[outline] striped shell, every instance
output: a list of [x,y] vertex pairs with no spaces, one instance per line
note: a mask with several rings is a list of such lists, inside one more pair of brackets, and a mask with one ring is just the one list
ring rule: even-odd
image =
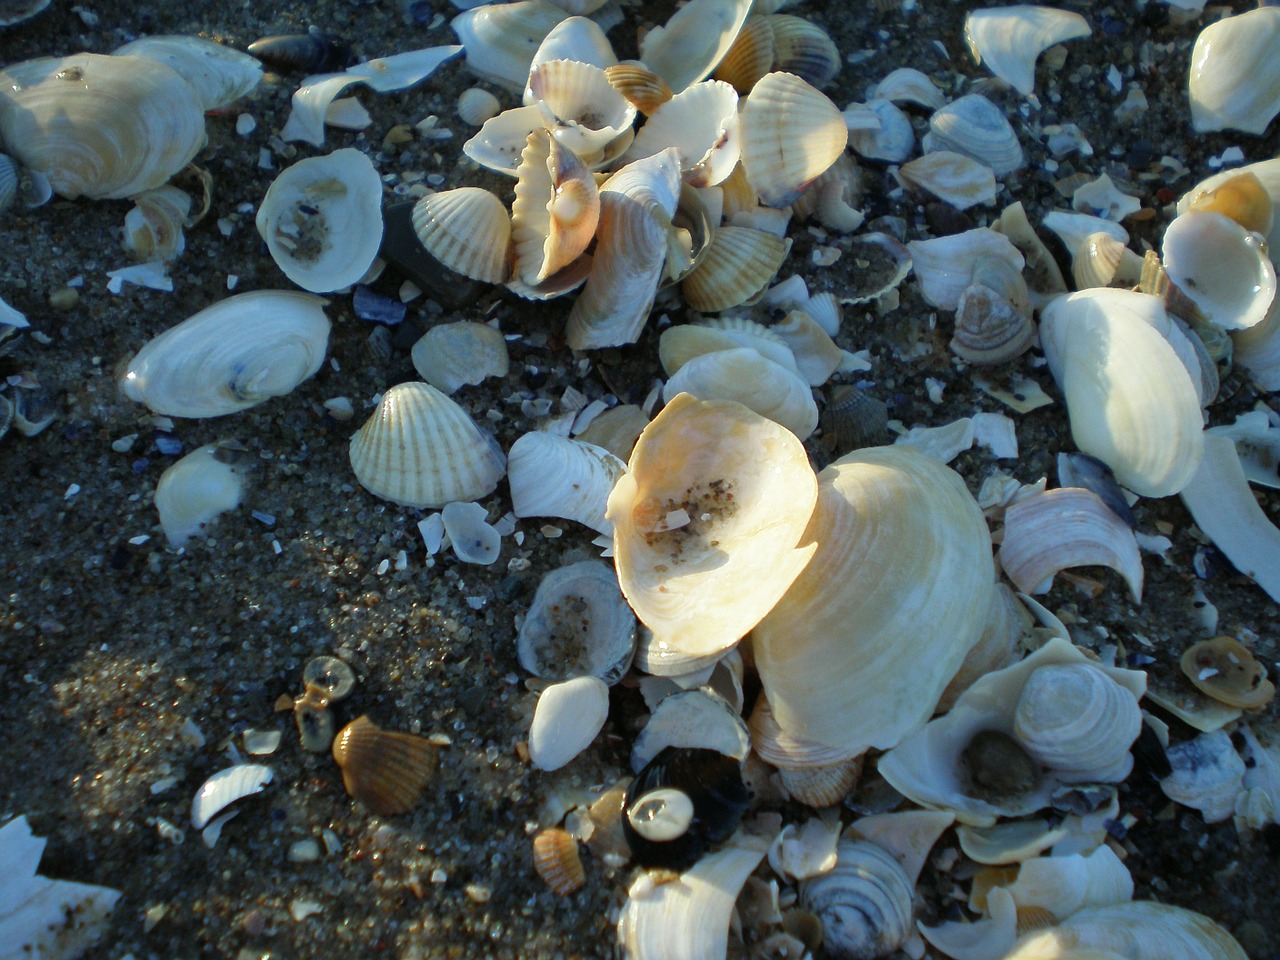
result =
[[790,248],[790,241],[767,232],[746,227],[728,226],[716,230],[702,260],[694,271],[683,279],[682,291],[689,307],[702,312],[718,312],[751,301],[765,289],[780,267]]
[[415,204],[412,215],[414,229],[426,250],[446,267],[468,278],[488,283],[504,283],[510,274],[511,221],[502,203],[492,192],[476,187],[464,187],[425,196]]
[[793,202],[807,186],[829,168],[844,151],[848,141],[848,131],[840,111],[826,96],[796,75],[775,71],[766,75],[753,88],[742,109],[742,163],[749,181],[765,205],[780,207]]
[[459,96],[457,104],[457,111],[459,116],[464,122],[475,126],[479,126],[489,119],[497,115],[500,110],[500,104],[497,98],[487,90],[477,87],[472,87],[463,91]]
[[529,135],[517,173],[517,181],[511,219],[511,237],[513,241],[516,273],[527,285],[536,286],[570,264],[582,254],[594,238],[600,214],[599,192],[593,176],[576,154],[541,129]]
[[901,947],[912,931],[914,886],[904,869],[892,855],[871,842],[842,840],[838,846],[838,861],[831,871],[801,883],[800,903],[822,920],[824,949],[832,956],[870,960],[888,956]]
[[419,802],[437,766],[437,748],[426,738],[407,733],[380,729],[365,715],[347,724],[338,734],[333,743],[332,755],[342,772],[344,786],[349,795],[380,815],[393,815],[406,812]]
[[549,828],[541,831],[534,837],[532,844],[533,865],[538,874],[553,892],[560,896],[569,896],[585,884],[585,873],[579,853],[577,840],[562,828]]

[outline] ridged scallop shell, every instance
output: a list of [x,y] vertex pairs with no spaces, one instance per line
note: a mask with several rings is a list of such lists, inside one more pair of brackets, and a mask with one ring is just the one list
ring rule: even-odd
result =
[[[958,475],[931,457],[904,446],[863,449],[841,459],[819,474],[818,503],[802,542],[818,545],[814,560],[753,632],[753,647],[760,676],[780,728],[793,737],[823,743],[853,755],[870,746],[887,749],[930,716],[938,697],[984,629],[995,579],[985,519]],[[901,583],[916,585],[904,595]],[[903,671],[904,659],[917,666]]]
[[605,73],[609,83],[633,105],[639,113],[648,116],[655,112],[662,104],[670,100],[673,95],[671,88],[660,76],[640,64],[628,62],[607,67]]
[[409,733],[384,730],[376,726],[367,716],[362,716],[343,727],[333,742],[332,755],[342,773],[344,786],[349,795],[379,815],[388,816],[408,812],[421,799],[438,763],[438,748],[426,738]]
[[1140,279],[1143,260],[1123,243],[1107,233],[1098,232],[1089,235],[1076,251],[1072,261],[1072,273],[1077,289],[1112,286],[1132,286]]
[[540,678],[556,681],[589,674],[611,685],[620,680],[630,667],[636,644],[636,619],[622,595],[615,572],[599,560],[588,560],[562,567],[545,575],[539,585],[516,639],[518,657],[523,668]]
[[965,39],[975,60],[985,65],[994,75],[1007,82],[1024,96],[1030,96],[1034,88],[1036,60],[1042,52],[1060,43],[1091,35],[1090,27],[1083,17],[1074,12],[1043,6],[1018,5],[974,10],[965,19]]
[[790,15],[774,14],[765,17],[772,31],[774,55],[772,70],[793,73],[816,88],[825,87],[835,79],[843,63],[838,48],[823,28],[810,20]]
[[859,756],[823,766],[799,767],[779,767],[778,775],[783,787],[793,800],[816,809],[822,809],[840,804],[856,787],[861,777],[865,757]]
[[934,112],[929,122],[930,132],[925,135],[922,146],[925,153],[946,149],[961,154],[988,165],[997,177],[1019,170],[1025,165],[1025,156],[1016,135],[1002,111],[989,100],[979,94],[969,94]]
[[541,43],[554,27],[571,15],[565,9],[542,0],[524,0],[513,3],[484,5],[455,16],[450,24],[465,48],[467,68],[480,77],[494,81],[514,90],[523,89],[531,67],[533,57]]
[[742,110],[742,162],[747,178],[765,205],[779,207],[789,204],[842,155],[848,143],[848,130],[838,108],[820,91],[793,74],[773,72],[762,78],[747,97]]
[[467,321],[433,325],[411,348],[411,358],[415,369],[426,382],[447,395],[451,395],[464,385],[475,385],[490,377],[503,377],[508,373],[509,359],[505,338],[499,330],[489,325]]
[[117,57],[84,53],[62,58],[44,58],[11,65],[0,73],[0,140],[22,165],[46,175],[57,193],[70,200],[82,195],[97,199],[125,198],[160,186],[189,163],[205,144],[204,109],[197,92],[172,68],[144,57]]
[[586,158],[600,151],[631,127],[637,110],[609,82],[604,70],[594,65],[572,60],[556,60],[538,64],[530,73],[528,85],[542,113],[545,126],[553,138],[580,156]]
[[886,442],[888,414],[886,403],[869,393],[847,383],[832,387],[830,399],[821,412],[820,419],[824,437],[833,453],[839,456],[859,448],[882,445]]
[[532,856],[535,870],[551,890],[559,896],[569,896],[585,884],[585,873],[579,853],[577,840],[565,830],[558,828],[549,828],[538,832],[532,842]]
[[522,436],[511,446],[508,468],[513,510],[517,517],[556,517],[577,521],[606,534],[612,533],[612,526],[605,518],[605,507],[611,490],[626,468],[623,462],[604,449],[585,442],[542,431],[535,431]]
[[734,401],[788,429],[803,441],[817,428],[818,412],[807,384],[801,377],[748,348],[737,348],[710,352],[691,358],[664,386],[663,396],[668,402],[681,393],[687,393],[701,400]]
[[354,148],[345,148],[325,156],[302,159],[282,172],[272,183],[259,207],[254,221],[275,262],[291,281],[312,292],[330,292],[355,283],[367,272],[378,252],[382,238],[382,182],[369,158]]
[[675,147],[680,154],[683,180],[687,183],[699,187],[719,184],[731,174],[740,157],[741,143],[739,132],[738,95],[729,84],[718,81],[704,81],[690,86],[658,107],[638,133],[626,156],[632,159],[652,155],[667,147]]
[[223,109],[257,88],[263,73],[262,63],[254,57],[228,46],[190,35],[144,36],[113,51],[113,55],[144,57],[166,64],[185,79],[195,91],[206,111]]
[[1162,242],[1162,261],[1170,279],[1216,324],[1228,330],[1244,329],[1261,323],[1275,299],[1277,286],[1276,271],[1262,237],[1245,229],[1235,221],[1219,213],[1191,210],[1176,217],[1166,229]]
[[600,205],[599,191],[593,176],[575,153],[542,131],[536,131],[529,136],[518,171],[511,220],[511,233],[516,271],[525,283],[535,287],[580,257],[594,238],[599,219]]
[[726,226],[716,230],[701,263],[682,281],[682,290],[686,303],[693,309],[703,312],[718,312],[753,300],[768,286],[790,250],[790,241],[767,232],[746,227]]
[[709,76],[731,47],[751,11],[752,0],[693,0],[678,9],[664,25],[653,27],[640,42],[640,60],[667,82],[675,94]]
[[768,16],[752,15],[743,26],[732,46],[716,68],[713,75],[714,79],[729,83],[742,95],[746,95],[760,78],[772,70],[774,58],[773,30]]
[[184,226],[192,204],[191,197],[177,187],[167,185],[143,193],[133,198],[135,205],[125,216],[123,247],[142,262],[157,260],[169,261],[178,257],[185,248]]
[[[816,499],[816,483],[804,449],[793,433],[733,401],[701,401],[683,394],[674,398],[640,436],[626,473],[610,494],[607,517],[614,523],[615,562],[623,591],[641,620],[670,648],[690,657],[713,655],[732,647],[773,605],[810,560],[813,547],[796,548]],[[661,529],[675,511],[684,511],[690,522],[675,529]]]
[[485,89],[477,87],[472,87],[463,91],[459,96],[457,103],[457,112],[460,119],[469,125],[479,126],[496,115],[500,112],[500,104],[497,97]]
[[401,505],[420,508],[439,508],[450,502],[476,500],[492,491],[505,472],[505,457],[491,437],[481,431],[462,407],[426,383],[408,382],[391,387],[384,394],[378,409],[351,439],[349,457],[357,479],[371,494]]
[[1220,636],[1190,645],[1180,659],[1181,669],[1191,682],[1206,695],[1232,706],[1253,710],[1266,706],[1275,696],[1275,687],[1267,677],[1267,667],[1255,659],[1252,653],[1237,640],[1229,636]]
[[465,277],[489,283],[504,283],[509,276],[511,263],[511,221],[500,200],[490,191],[475,187],[463,187],[425,196],[415,204],[412,216],[414,229],[427,251],[448,268]]
[[980,204],[984,205],[994,203],[996,194],[995,178],[991,168],[967,156],[947,150],[937,150],[904,164],[898,169],[897,178],[906,185],[925,191],[961,210]]
[[607,717],[609,704],[608,687],[600,678],[589,675],[580,675],[545,687],[539,696],[528,737],[529,753],[533,766],[544,771],[557,770],[569,763],[592,743],[602,728]]
[[270,398],[285,395],[321,368],[331,326],[322,309],[326,302],[313,294],[285,291],[258,291],[229,297],[201,311],[151,340],[131,359],[121,382],[122,392],[133,401],[145,404],[156,413],[179,417],[202,418],[219,416],[250,408]]
[[837,863],[831,871],[801,883],[800,903],[822,920],[824,949],[832,956],[871,960],[891,955],[901,947],[913,931],[914,903],[914,884],[896,859],[874,843],[858,840],[842,840],[837,847]]
[[1275,54],[1280,37],[1280,11],[1272,7],[1261,7],[1208,24],[1198,35],[1191,55],[1189,93],[1193,128],[1200,133],[1228,129],[1262,135],[1280,109],[1280,65]]
[[242,446],[231,442],[220,442],[204,445],[191,452],[166,469],[157,483],[154,500],[169,546],[180,547],[192,536],[205,534],[207,526],[219,515],[239,505],[246,491],[246,474],[252,458]]

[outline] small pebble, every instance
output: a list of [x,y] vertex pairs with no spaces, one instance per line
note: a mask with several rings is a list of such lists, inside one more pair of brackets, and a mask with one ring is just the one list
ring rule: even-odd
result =
[[313,838],[308,838],[294,842],[290,845],[287,856],[290,863],[302,863],[313,862],[319,859],[321,855],[320,844]]
[[68,311],[76,307],[80,301],[79,291],[69,286],[64,286],[53,291],[49,296],[49,303],[55,310]]

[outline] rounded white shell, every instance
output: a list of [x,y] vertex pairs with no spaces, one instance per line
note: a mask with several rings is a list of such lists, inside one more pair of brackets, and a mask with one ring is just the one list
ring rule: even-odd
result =
[[509,357],[505,339],[499,330],[491,326],[470,321],[458,321],[432,326],[411,348],[411,358],[415,369],[424,380],[447,395],[451,395],[464,385],[478,384],[488,377],[505,377],[509,367]]
[[554,570],[542,578],[516,639],[518,657],[523,668],[542,679],[557,681],[584,674],[596,676],[608,685],[616,683],[629,669],[636,646],[636,619],[623,597],[614,570],[598,560],[587,560]]
[[1113,905],[1086,908],[1051,928],[1030,933],[1020,938],[1015,948],[1001,960],[1046,960],[1051,957],[1097,957],[1101,951],[1128,960],[1164,960],[1190,958],[1202,960],[1248,960],[1245,951],[1225,929],[1207,917],[1187,909],[1150,901],[1132,901]]
[[652,155],[669,146],[675,147],[679,152],[682,172],[686,182],[699,187],[719,184],[731,174],[740,157],[741,145],[739,133],[738,94],[728,83],[712,80],[694,84],[657,108],[637,134],[626,156],[631,159]]
[[509,455],[508,470],[513,510],[517,517],[556,517],[577,521],[607,535],[612,531],[612,525],[604,516],[609,493],[627,468],[623,462],[605,449],[586,442],[543,431],[534,431],[520,437],[512,446]]
[[144,57],[163,63],[173,69],[193,87],[206,111],[224,108],[257,88],[263,73],[262,63],[254,57],[228,46],[188,35],[166,35],[144,37],[126,44],[114,51],[112,55]]
[[818,411],[807,383],[798,375],[747,347],[737,347],[703,354],[692,358],[679,368],[664,387],[663,396],[668,401],[683,392],[703,400],[735,401],[785,427],[802,440],[806,439],[818,425]]
[[637,774],[667,746],[709,749],[742,761],[751,747],[751,739],[745,723],[737,712],[728,702],[707,687],[673,694],[663,699],[636,738],[631,750],[631,769]]
[[640,58],[644,65],[664,79],[675,94],[708,77],[729,50],[752,9],[752,0],[693,0],[677,11],[664,25],[653,28],[644,37],[640,45]]
[[607,685],[597,677],[585,675],[551,685],[544,690],[539,697],[529,733],[528,746],[533,765],[539,769],[549,771],[561,768],[589,746],[601,729],[607,717],[609,697]]
[[467,68],[475,74],[502,84],[514,90],[522,90],[529,73],[533,57],[540,44],[555,26],[570,16],[567,11],[544,0],[526,0],[519,2],[487,5],[463,12],[451,20],[451,25],[465,49]]
[[783,72],[772,72],[761,78],[746,98],[741,112],[742,163],[749,181],[764,205],[782,207],[792,202],[842,155],[848,143],[848,131],[840,111],[826,96],[797,76]]
[[488,566],[497,560],[501,547],[501,534],[487,522],[487,512],[482,505],[472,502],[452,502],[445,505],[441,513],[442,525],[451,542],[455,555],[464,562]]
[[463,91],[459,96],[457,104],[457,111],[459,116],[464,122],[475,126],[479,126],[500,112],[500,104],[496,96],[483,88],[472,87]]
[[202,418],[220,416],[252,407],[270,398],[285,395],[318,371],[324,358],[331,326],[322,309],[326,302],[315,295],[288,291],[258,291],[233,296],[206,308],[148,342],[130,361],[120,386],[125,395],[158,413],[179,417]]
[[190,537],[204,534],[208,525],[220,514],[239,506],[246,489],[246,451],[237,445],[218,442],[205,445],[191,452],[166,469],[157,483],[154,499],[162,527],[171,547],[181,547]]
[[1228,330],[1245,329],[1262,322],[1275,298],[1277,286],[1276,271],[1263,238],[1220,213],[1190,210],[1175,218],[1167,228],[1162,241],[1163,264],[1171,280],[1215,323]]
[[1189,80],[1189,93],[1193,127],[1198,132],[1232,129],[1262,135],[1280,108],[1280,60],[1275,53],[1280,39],[1280,8],[1260,7],[1210,24],[1199,33],[1192,53]]
[[830,956],[852,960],[873,960],[891,955],[903,945],[913,930],[914,884],[895,858],[875,844],[860,840],[842,840],[837,846],[837,863],[831,871],[802,883],[800,889],[801,904],[822,920],[824,948]]

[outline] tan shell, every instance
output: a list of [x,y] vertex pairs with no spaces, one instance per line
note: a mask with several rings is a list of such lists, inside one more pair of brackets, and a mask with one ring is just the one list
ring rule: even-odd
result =
[[511,236],[514,247],[515,269],[525,283],[535,287],[576,260],[586,249],[595,235],[600,209],[599,191],[592,174],[573,152],[540,130],[530,134],[518,170],[511,220]]
[[671,88],[659,75],[637,63],[623,63],[605,68],[606,77],[611,86],[616,90],[641,113],[647,116],[652,114],[664,103],[671,99],[673,95]]
[[1031,933],[1020,938],[1014,949],[1001,960],[1104,960],[1113,960],[1117,956],[1135,960],[1168,960],[1172,958],[1200,958],[1216,960],[1247,960],[1247,954],[1227,930],[1206,916],[1184,908],[1150,901],[1132,901],[1123,903],[1083,909],[1052,928]]
[[750,348],[740,347],[703,353],[686,362],[664,387],[663,396],[667,401],[683,391],[703,400],[735,401],[786,428],[802,441],[812,433],[818,422],[818,412],[809,387],[799,375],[764,357]]
[[693,309],[703,312],[718,312],[751,301],[768,286],[790,249],[790,241],[767,232],[746,227],[726,226],[716,231],[702,260],[694,271],[683,280],[682,289],[686,303]]
[[639,406],[632,404],[623,404],[602,413],[575,439],[603,448],[625,462],[629,459],[638,438],[649,422],[649,418]]
[[504,377],[509,369],[509,356],[504,336],[499,330],[489,325],[466,320],[434,325],[411,347],[411,358],[415,369],[426,382],[447,395],[451,395],[463,386],[477,384],[490,377]]
[[1087,236],[1076,251],[1072,261],[1072,273],[1077,289],[1110,286],[1131,286],[1137,283],[1142,273],[1143,259],[1110,234],[1099,231]]
[[994,203],[996,196],[995,178],[991,168],[970,157],[947,150],[937,150],[904,164],[898,169],[897,178],[906,185],[925,191],[961,210],[980,204],[985,205]]
[[584,159],[599,152],[630,128],[635,118],[636,110],[610,83],[603,68],[577,60],[560,59],[539,63],[530,72],[528,86],[542,114],[544,122],[552,137]]
[[843,154],[848,142],[848,131],[839,109],[821,92],[794,74],[773,72],[762,78],[747,97],[742,110],[742,163],[749,181],[764,205],[780,207],[790,204]]
[[744,347],[753,349],[764,357],[795,373],[799,372],[794,356],[782,338],[763,325],[744,318],[730,317],[717,317],[695,324],[675,325],[664,331],[659,340],[659,359],[668,376],[674,376],[682,366],[696,357],[709,352]]
[[818,89],[829,85],[839,72],[842,62],[839,50],[823,28],[809,19],[785,14],[776,14],[765,17],[773,33],[774,60],[772,70],[794,73]]
[[1218,213],[1230,218],[1247,230],[1255,232],[1269,238],[1276,221],[1273,198],[1267,187],[1253,170],[1246,168],[1210,178],[1180,199],[1177,208],[1178,213],[1194,210]]
[[798,371],[810,386],[822,386],[843,362],[843,352],[809,314],[802,310],[792,310],[780,321],[769,329],[784,340],[794,356]]
[[779,768],[779,777],[786,790],[795,801],[817,809],[834,806],[842,802],[857,786],[863,769],[864,755],[824,766],[797,768]]
[[333,742],[332,755],[342,772],[344,787],[352,798],[360,801],[378,815],[393,815],[407,812],[419,802],[437,766],[437,748],[426,738],[407,733],[379,729],[365,714],[341,729]]
[[983,256],[973,264],[972,281],[959,297],[956,309],[956,328],[950,347],[958,356],[975,364],[1000,364],[1016,358],[1028,350],[1034,341],[1036,329],[1031,317],[1030,294],[1020,271],[1003,258]]
[[[175,186],[166,185],[133,197],[135,207],[126,214],[124,228],[124,248],[142,262],[154,260],[171,261],[181,254],[185,247],[184,228],[193,202],[190,196]],[[4,208],[0,202],[0,212]]]
[[500,200],[490,191],[475,187],[464,187],[425,196],[415,204],[412,215],[414,229],[427,251],[448,268],[466,277],[488,283],[504,283],[510,274],[511,221]]
[[746,22],[729,50],[716,68],[713,78],[731,84],[741,95],[746,95],[759,80],[772,69],[774,58],[774,42],[773,29],[767,16],[753,15]]
[[1275,696],[1275,687],[1267,677],[1267,670],[1264,664],[1258,662],[1250,651],[1231,636],[1219,636],[1191,645],[1183,654],[1180,660],[1182,671],[1197,688],[1210,697],[1234,707],[1251,710],[1263,709]]
[[559,896],[569,896],[585,884],[585,873],[580,857],[577,840],[562,828],[548,828],[537,833],[532,842],[533,867],[550,889]]

